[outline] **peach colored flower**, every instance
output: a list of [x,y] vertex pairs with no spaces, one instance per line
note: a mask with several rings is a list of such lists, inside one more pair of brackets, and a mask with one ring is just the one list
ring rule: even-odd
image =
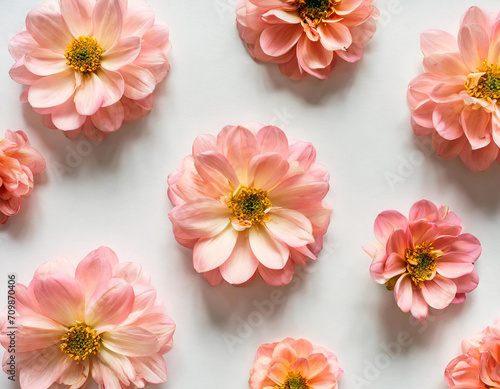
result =
[[[35,389],[48,388],[57,383],[69,388],[84,388],[92,378],[104,389],[112,389],[137,387],[142,388],[149,384],[159,384],[165,382],[167,377],[165,362],[162,356],[172,348],[172,338],[175,328],[174,322],[164,314],[164,306],[157,298],[156,290],[151,286],[149,277],[144,275],[140,266],[134,263],[120,263],[115,253],[110,248],[102,247],[86,255],[76,268],[65,258],[50,261],[39,267],[28,287],[21,284],[15,286],[17,316],[15,322],[17,327],[16,338],[16,374],[22,389]],[[9,344],[9,326],[4,317],[0,339],[3,346],[7,349]],[[10,354],[6,350],[3,361],[3,370],[8,371],[7,361]]]
[[500,322],[497,318],[493,326],[488,327],[480,333],[464,340],[462,343],[462,354],[450,362],[446,368],[445,373],[445,379],[448,386],[453,389],[481,389],[500,388]]
[[300,141],[289,142],[285,134],[276,127],[252,123],[242,126],[227,126],[217,136],[201,135],[194,142],[192,155],[185,157],[178,169],[170,174],[168,195],[175,207],[169,215],[177,242],[193,250],[194,267],[212,285],[220,284],[224,280],[232,284],[243,284],[254,279],[257,272],[270,285],[285,285],[292,279],[296,265],[305,266],[308,257],[315,260],[323,246],[323,237],[329,225],[331,211],[323,200],[329,190],[329,174],[323,166],[315,163],[316,151],[311,144]]
[[278,63],[281,73],[293,79],[302,79],[309,75],[322,79],[327,79],[334,68],[338,57],[348,62],[357,62],[363,57],[365,45],[374,35],[376,28],[375,19],[380,14],[373,4],[373,0],[240,0],[237,9],[237,26],[241,37],[247,45],[251,55],[256,61]]
[[462,18],[457,39],[448,33],[440,30],[428,30],[421,35],[421,48],[424,55],[423,66],[425,72],[411,81],[408,90],[408,99],[412,115],[412,127],[416,135],[432,135],[433,148],[438,155],[448,159],[458,156],[474,172],[488,170],[499,156],[500,134],[500,12],[489,13],[478,7],[471,7]]
[[250,371],[249,389],[338,389],[337,381],[342,377],[343,373],[339,366],[337,358],[334,354],[321,347],[312,345],[309,341],[302,339],[296,340],[291,338],[287,338],[282,341],[269,344],[264,344],[260,346],[257,352],[254,365]]
[[477,287],[479,280],[474,264],[481,252],[481,244],[472,234],[464,234],[462,221],[446,206],[440,206],[426,200],[421,200],[413,205],[410,211],[409,219],[396,211],[385,211],[379,214],[375,222],[375,234],[377,242],[364,246],[364,250],[373,258],[370,270],[372,278],[380,284],[386,284],[387,290],[394,290],[395,300],[402,311],[409,312],[422,323],[427,318],[429,306],[436,309],[444,309],[451,303],[463,303],[467,294]]
[[6,133],[5,138],[0,140],[0,224],[5,224],[10,216],[16,215],[20,210],[22,202],[22,197],[28,196],[32,191],[34,187],[33,177],[43,172],[46,166],[45,160],[38,151],[31,147],[26,134],[21,131],[13,132],[9,130]]
[[21,101],[29,103],[35,111],[43,115],[43,122],[49,128],[63,130],[68,137],[74,138],[82,132],[91,140],[101,141],[120,128],[123,123],[140,118],[153,107],[153,92],[157,83],[164,79],[170,67],[167,57],[170,47],[168,27],[164,24],[155,23],[155,15],[144,0],[50,0],[28,14],[24,30],[12,38],[9,49],[16,62],[10,72],[12,80],[28,86],[21,95]]

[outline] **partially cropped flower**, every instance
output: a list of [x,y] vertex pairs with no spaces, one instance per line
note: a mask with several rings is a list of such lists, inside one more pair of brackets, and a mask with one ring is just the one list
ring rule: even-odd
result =
[[328,79],[335,66],[338,57],[348,62],[357,62],[363,57],[366,43],[372,38],[376,29],[375,19],[380,13],[373,5],[373,0],[240,0],[237,9],[237,26],[241,37],[246,44],[251,55],[256,61],[278,63],[281,73],[293,79],[301,79],[310,75],[320,79]]
[[10,72],[12,80],[28,86],[21,95],[21,101],[29,103],[35,111],[43,115],[43,122],[49,128],[63,130],[68,137],[73,138],[83,132],[90,140],[101,141],[120,128],[123,123],[140,118],[153,107],[153,93],[156,85],[166,77],[170,67],[167,57],[170,47],[168,26],[156,22],[154,13],[144,0],[49,0],[28,14],[24,30],[12,38],[9,48],[11,54],[16,61]]
[[500,43],[500,12],[489,13],[478,7],[471,7],[462,18],[458,35],[458,39],[446,32],[438,30],[428,30],[421,35],[421,49],[424,55],[423,66],[425,72],[410,82],[408,92],[408,99],[411,110],[413,131],[418,135],[432,135],[432,141],[435,152],[440,156],[447,159],[458,156],[473,172],[488,170],[499,157],[500,135]]
[[321,347],[313,345],[305,339],[297,339],[287,338],[282,341],[269,344],[264,344],[260,346],[257,352],[254,365],[250,371],[249,389],[269,389],[273,388],[286,389],[338,389],[337,381],[343,376],[343,371],[339,366],[337,358],[334,354]]
[[485,389],[500,388],[500,322],[498,318],[493,325],[488,327],[480,333],[466,339],[462,343],[462,354],[450,362],[446,368],[445,373],[445,379],[448,386],[453,389]]
[[[87,255],[75,268],[66,258],[50,261],[39,267],[29,285],[17,284],[15,290],[17,315],[14,320],[17,327],[16,338],[16,375],[22,389],[43,389],[58,384],[68,388],[84,388],[93,378],[102,389],[143,388],[150,384],[160,384],[167,380],[165,361],[162,356],[172,348],[172,338],[175,328],[174,322],[164,314],[164,306],[157,298],[156,290],[150,285],[150,278],[144,275],[140,266],[131,262],[120,263],[115,253],[110,248],[102,247]],[[3,347],[9,348],[9,325],[4,316],[0,338]],[[4,355],[3,368],[7,373],[10,353],[7,349]]]
[[323,166],[316,163],[316,150],[310,143],[299,141],[289,142],[285,134],[276,127],[252,123],[242,126],[227,126],[217,136],[201,135],[194,142],[192,155],[185,157],[177,171],[170,173],[168,195],[175,207],[169,215],[177,242],[193,250],[194,267],[212,285],[218,285],[224,280],[232,284],[242,284],[253,281],[257,272],[270,285],[285,285],[291,281],[296,265],[306,266],[307,258],[316,259],[323,245],[323,237],[329,225],[331,211],[323,201],[329,190],[329,174]]
[[380,284],[385,284],[388,290],[393,290],[397,304],[403,312],[409,312],[422,323],[428,317],[429,307],[442,310],[452,303],[461,303],[465,301],[466,295],[477,287],[479,280],[474,264],[481,253],[481,245],[473,235],[463,233],[463,224],[459,217],[449,210],[448,206],[440,206],[426,200],[421,200],[413,205],[410,211],[409,219],[396,211],[385,211],[379,214],[375,222],[375,235],[377,242],[364,246],[364,250],[373,258],[370,270],[372,278]]
[[46,166],[45,160],[38,151],[31,147],[26,134],[22,131],[13,132],[8,130],[4,138],[0,140],[0,224],[4,224],[8,221],[9,217],[17,214],[20,210],[22,203],[22,197],[28,196],[33,191],[34,185],[34,176],[43,172]]

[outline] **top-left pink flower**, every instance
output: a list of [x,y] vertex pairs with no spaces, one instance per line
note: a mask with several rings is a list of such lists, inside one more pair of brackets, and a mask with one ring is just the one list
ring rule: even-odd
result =
[[90,139],[100,142],[126,122],[141,117],[152,108],[153,102],[152,94],[157,83],[164,79],[170,67],[167,57],[170,47],[168,26],[156,23],[154,13],[144,0],[50,0],[28,14],[23,31],[12,38],[9,49],[16,62],[10,72],[12,80],[28,86],[21,95],[21,101],[29,103],[35,111],[43,115],[44,124],[50,128],[63,130],[68,137],[73,138],[82,132]]

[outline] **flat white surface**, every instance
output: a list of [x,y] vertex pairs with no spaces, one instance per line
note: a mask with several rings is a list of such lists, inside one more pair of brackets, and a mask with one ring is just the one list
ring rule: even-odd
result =
[[[364,59],[355,65],[340,62],[329,81],[314,80],[292,81],[281,75],[276,65],[254,64],[237,35],[234,17],[235,0],[150,0],[158,18],[170,23],[173,48],[171,54],[172,72],[157,90],[155,107],[150,116],[124,127],[99,146],[82,139],[70,141],[59,132],[44,128],[38,115],[17,101],[22,88],[8,77],[8,71],[13,62],[7,50],[8,40],[20,29],[28,11],[40,3],[35,0],[2,1],[0,32],[0,131],[23,129],[47,160],[47,171],[36,179],[35,192],[26,200],[20,213],[0,229],[0,303],[6,301],[7,273],[17,272],[19,282],[27,284],[40,263],[64,255],[76,263],[101,244],[114,248],[122,261],[138,261],[150,275],[177,326],[173,349],[166,357],[170,380],[160,388],[247,388],[248,372],[259,344],[289,337],[304,337],[337,353],[345,374],[340,383],[341,389],[406,387],[410,389],[445,388],[443,372],[448,362],[457,355],[461,339],[488,326],[500,312],[499,255],[500,167],[478,175],[471,172],[458,160],[444,161],[428,151],[429,143],[413,135],[405,95],[408,82],[421,71],[420,32],[435,27],[456,34],[461,14],[474,3],[462,0],[379,0],[378,5],[383,14],[376,36],[368,45]],[[193,140],[199,133],[216,133],[226,125],[253,121],[279,125],[290,137],[312,142],[317,148],[319,161],[327,166],[331,174],[331,191],[327,198],[334,211],[321,259],[300,273],[289,287],[272,288],[260,280],[249,288],[211,287],[192,269],[191,252],[176,244],[167,215],[171,207],[166,195],[166,177],[190,151]],[[421,327],[398,309],[391,293],[371,280],[368,269],[371,260],[360,247],[373,239],[373,223],[378,212],[394,208],[406,214],[413,203],[423,198],[449,205],[463,220],[467,231],[481,239],[483,254],[477,263],[481,283],[464,304],[430,314],[434,317]],[[412,341],[389,356],[384,347],[398,340]],[[499,0],[477,0],[475,4],[494,11]],[[282,299],[271,306],[263,302],[275,296],[278,289]],[[0,387],[16,388],[7,379],[2,374]],[[257,308],[259,304],[266,306],[264,319]]]

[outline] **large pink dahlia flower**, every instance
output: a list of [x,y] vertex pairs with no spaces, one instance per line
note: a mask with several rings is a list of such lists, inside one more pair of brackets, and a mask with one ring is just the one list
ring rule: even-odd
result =
[[269,344],[264,344],[260,346],[257,352],[254,365],[250,372],[249,385],[250,389],[288,388],[293,389],[338,389],[337,381],[343,376],[343,371],[339,366],[337,358],[334,354],[321,347],[312,345],[308,340],[302,339],[296,340],[291,338],[287,338],[282,341]]
[[462,343],[462,354],[450,362],[446,368],[445,373],[445,379],[448,386],[453,389],[487,389],[500,388],[500,322],[497,318],[493,326],[488,327],[480,333],[464,340]]
[[[110,389],[138,387],[143,388],[149,384],[159,384],[165,382],[167,377],[165,362],[162,356],[172,348],[172,338],[175,328],[174,321],[164,314],[164,306],[157,298],[156,291],[150,284],[150,278],[144,275],[140,266],[132,262],[120,263],[115,253],[110,248],[102,247],[86,255],[76,268],[65,258],[47,262],[39,267],[28,287],[21,284],[15,285],[15,292],[17,316],[14,321],[17,327],[15,343],[16,376],[19,380],[22,389],[46,389],[57,383],[69,388],[84,388],[92,378],[96,381],[101,389]],[[9,370],[9,327],[13,326],[3,317],[0,339],[6,350],[3,360],[4,371]]]
[[264,126],[254,123],[243,126],[227,126],[217,136],[201,135],[195,140],[192,153],[183,160],[178,170],[170,174],[168,195],[175,207],[169,215],[177,242],[193,250],[194,267],[212,285],[220,284],[224,280],[232,284],[242,284],[253,280],[257,272],[270,285],[284,285],[290,282],[293,276],[296,264],[304,266],[307,258],[316,259],[323,245],[323,237],[329,225],[331,211],[323,201],[329,189],[329,174],[323,166],[315,163],[316,151],[311,144],[300,141],[289,142],[283,131],[273,126]]
[[10,216],[16,215],[20,210],[22,202],[22,197],[28,196],[33,190],[34,186],[34,176],[43,172],[46,166],[46,162],[39,152],[31,146],[26,134],[21,131],[13,132],[8,130],[4,138],[0,140],[0,224],[5,224]]
[[375,18],[380,14],[373,4],[373,0],[240,0],[237,9],[237,26],[241,37],[247,45],[251,55],[257,61],[278,63],[281,73],[293,79],[302,79],[309,75],[322,79],[328,79],[335,66],[338,57],[348,62],[357,62],[363,57],[365,45],[372,37],[376,30]]
[[429,307],[442,310],[452,303],[463,303],[467,294],[477,287],[479,280],[474,264],[481,252],[481,244],[472,234],[464,234],[462,221],[446,206],[440,206],[426,200],[421,200],[413,205],[410,211],[409,219],[396,211],[385,211],[378,215],[375,222],[375,234],[377,242],[364,246],[364,250],[373,258],[370,270],[372,278],[380,284],[385,284],[388,290],[394,290],[395,300],[402,311],[409,312],[422,323],[428,317]]
[[433,147],[437,154],[444,158],[453,158],[457,156],[474,172],[488,170],[499,156],[500,132],[500,12],[489,13],[478,7],[471,7],[462,18],[458,35],[458,40],[448,33],[440,30],[428,30],[421,35],[421,48],[424,55],[423,66],[425,72],[410,82],[408,92],[408,99],[412,115],[412,124],[415,134],[420,135],[432,134]]
[[145,0],[50,0],[28,14],[24,30],[12,38],[9,49],[16,63],[10,71],[11,79],[28,86],[21,95],[21,101],[29,103],[35,111],[43,115],[43,123],[50,128],[63,130],[68,137],[73,138],[83,132],[90,140],[101,141],[120,128],[123,123],[140,118],[153,107],[153,92],[157,83],[164,79],[170,67],[167,57],[170,47],[168,27],[164,24],[155,23],[155,15]]

